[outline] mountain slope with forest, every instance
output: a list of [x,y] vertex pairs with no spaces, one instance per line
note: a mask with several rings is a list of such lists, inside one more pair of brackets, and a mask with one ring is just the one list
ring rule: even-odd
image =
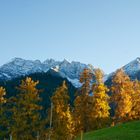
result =
[[[46,73],[42,72],[43,73],[36,73],[28,75],[28,77],[30,77],[35,81],[39,81],[39,84],[37,86],[38,89],[42,91],[41,92],[40,95],[42,99],[41,104],[43,107],[43,112],[44,116],[47,110],[50,106],[50,100],[53,94],[57,88],[61,85],[62,85],[63,81],[66,81],[66,83],[68,87],[70,99],[70,103],[72,104],[73,102],[76,90],[76,89],[66,78],[62,78],[59,74],[54,71],[51,70]],[[23,81],[26,77],[27,76],[23,76],[21,77],[6,81],[2,81],[0,82],[0,86],[3,86],[6,90],[7,94],[6,95],[7,98],[14,96],[14,97],[18,94],[18,90],[15,88],[20,85],[22,79]]]

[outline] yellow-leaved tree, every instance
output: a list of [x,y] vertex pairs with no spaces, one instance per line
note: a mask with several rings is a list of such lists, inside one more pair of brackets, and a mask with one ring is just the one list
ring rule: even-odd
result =
[[114,118],[117,124],[118,123],[128,121],[130,119],[129,116],[130,111],[131,113],[132,107],[132,95],[134,91],[133,90],[133,83],[130,79],[128,75],[122,70],[124,69],[119,69],[115,74],[112,80],[112,88],[111,86],[112,94],[111,100],[115,105],[115,114]]
[[92,87],[93,95],[93,100],[92,109],[93,107],[92,113],[92,117],[91,117],[93,121],[93,125],[94,129],[102,128],[106,126],[108,125],[106,124],[109,124],[110,113],[109,112],[110,108],[109,103],[109,97],[107,93],[109,90],[105,85],[103,81],[103,76],[104,76],[102,71],[100,69],[96,69],[95,72],[95,82]]
[[[6,93],[5,88],[1,87],[0,88],[0,105],[4,104],[5,102],[6,104],[6,100],[4,96],[6,95]],[[2,108],[1,107],[1,109],[2,109]]]
[[133,87],[134,93],[132,95],[132,108],[130,113],[129,114],[130,119],[133,120],[139,120],[140,118],[140,81],[136,80],[133,82]]
[[56,140],[72,140],[74,137],[74,127],[73,118],[70,109],[69,100],[68,89],[66,85],[65,80],[62,85],[63,86],[58,87],[51,99],[53,105],[52,116],[52,134],[51,139]]
[[91,126],[92,124],[90,123],[91,117],[91,97],[89,96],[91,89],[92,74],[90,69],[83,69],[85,70],[81,73],[80,78],[80,82],[82,85],[79,91],[78,92],[78,96],[76,96],[76,98],[74,102],[74,116],[76,129],[76,133],[85,132],[89,131],[90,129],[91,131]]
[[43,128],[40,128],[40,115],[39,111],[43,108],[39,105],[39,103],[41,99],[39,96],[39,91],[36,87],[39,82],[38,81],[36,82],[31,79],[32,78],[27,77],[24,81],[23,79],[19,87],[16,88],[21,92],[17,95],[17,97],[12,98],[11,101],[13,101],[12,115],[13,123],[11,126],[11,134],[14,140],[23,140],[27,139],[28,140],[32,140],[36,139]]
[[8,133],[8,119],[7,121],[8,117],[6,117],[6,113],[5,113],[7,110],[5,104],[7,101],[5,97],[4,97],[6,94],[5,88],[1,87],[0,88],[0,130],[1,128],[0,135],[0,139],[4,139],[4,138]]

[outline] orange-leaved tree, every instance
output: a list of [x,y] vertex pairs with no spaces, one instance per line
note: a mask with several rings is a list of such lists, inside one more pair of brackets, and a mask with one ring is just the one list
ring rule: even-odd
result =
[[72,140],[74,137],[74,124],[73,119],[70,108],[69,102],[69,98],[68,89],[66,85],[65,80],[62,85],[63,86],[58,87],[55,92],[51,99],[53,108],[52,109],[52,134],[51,139],[56,140]]
[[106,126],[109,122],[110,115],[109,110],[110,110],[109,101],[109,97],[107,93],[109,90],[105,85],[103,79],[103,75],[104,77],[102,70],[98,69],[96,69],[95,72],[95,82],[94,82],[92,87],[93,95],[93,102],[92,109],[93,107],[92,114],[93,124],[94,129],[102,128]]
[[112,101],[115,105],[115,114],[114,118],[116,122],[116,123],[128,121],[130,119],[129,116],[130,111],[131,113],[132,107],[132,95],[134,91],[133,90],[133,83],[130,79],[128,75],[122,70],[124,69],[119,69],[115,74],[112,80],[112,88],[111,86],[112,95],[111,99]]
[[39,81],[36,82],[31,79],[32,78],[27,77],[24,81],[23,79],[19,87],[17,87],[20,93],[15,97],[11,99],[13,101],[12,116],[13,122],[11,126],[11,133],[14,140],[26,140],[24,139],[30,140],[34,140],[39,134],[41,132],[42,126],[40,126],[40,115],[39,111],[43,108],[39,105],[39,103],[41,99],[39,95],[39,91],[36,87],[39,82]]
[[92,76],[93,76],[91,70],[86,68],[81,74],[80,77],[80,82],[82,85],[79,91],[78,90],[78,95],[77,95],[75,100],[74,103],[74,116],[76,128],[76,133],[82,132],[83,131],[85,132],[91,130],[91,122],[90,124],[91,116],[91,97],[89,95],[91,90],[91,86]]
[[4,139],[4,138],[8,133],[8,125],[9,121],[8,123],[8,117],[6,115],[7,108],[6,108],[5,104],[7,101],[7,100],[4,96],[6,95],[6,91],[5,88],[1,87],[0,88],[0,139]]
[[130,119],[135,120],[139,120],[140,118],[140,81],[136,80],[133,82],[133,89],[134,91],[132,95],[132,108],[130,113],[129,114]]

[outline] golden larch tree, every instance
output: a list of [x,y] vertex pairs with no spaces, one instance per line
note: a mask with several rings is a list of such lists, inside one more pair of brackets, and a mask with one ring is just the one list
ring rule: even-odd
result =
[[132,95],[134,91],[133,90],[133,83],[130,79],[128,75],[126,74],[125,73],[122,69],[119,69],[115,74],[112,80],[112,85],[111,89],[112,93],[111,100],[115,105],[115,114],[114,118],[116,122],[124,122],[128,120],[129,120],[129,113],[131,112],[132,106]]
[[6,97],[5,99],[6,92],[5,88],[1,87],[0,88],[0,130],[1,128],[0,133],[0,139],[4,139],[4,138],[8,133],[8,122],[9,124],[8,119],[10,118],[7,117],[5,111],[6,113],[7,109],[5,105],[5,104],[7,101]]
[[73,118],[70,110],[69,99],[68,89],[66,85],[65,80],[62,85],[63,86],[58,87],[55,92],[51,99],[53,107],[52,116],[52,134],[51,139],[58,140],[72,140],[74,136],[74,127]]
[[102,71],[100,69],[96,69],[95,72],[95,82],[92,87],[93,96],[92,100],[93,98],[92,106],[93,110],[92,111],[92,117],[91,117],[93,121],[93,125],[94,129],[102,128],[106,126],[109,122],[110,115],[109,110],[110,110],[109,101],[109,97],[107,93],[109,90],[105,85],[103,81],[103,76],[104,76]]
[[6,100],[4,96],[6,95],[6,93],[5,88],[1,87],[0,88],[0,104],[2,104],[6,103]]
[[130,113],[129,114],[130,119],[133,120],[139,120],[140,118],[140,81],[136,80],[133,82],[133,89],[134,91],[132,95],[132,108]]
[[76,129],[76,133],[79,133],[83,131],[83,132],[87,132],[87,131],[91,130],[90,125],[91,125],[90,122],[91,117],[90,112],[91,114],[91,107],[90,109],[91,104],[91,100],[89,95],[91,90],[91,86],[92,76],[93,76],[90,69],[83,69],[85,70],[81,73],[80,78],[80,82],[82,85],[74,102],[74,114]]
[[40,126],[40,115],[39,111],[43,108],[39,105],[39,103],[41,99],[39,96],[39,91],[36,87],[39,82],[38,81],[36,82],[31,79],[31,78],[28,77],[24,80],[22,80],[21,85],[18,87],[16,88],[18,89],[20,93],[15,97],[11,99],[13,101],[13,105],[12,112],[13,113],[12,118],[14,123],[12,124],[11,129],[11,133],[14,140],[26,140],[24,139],[30,140],[34,140],[37,136],[40,131],[41,131]]

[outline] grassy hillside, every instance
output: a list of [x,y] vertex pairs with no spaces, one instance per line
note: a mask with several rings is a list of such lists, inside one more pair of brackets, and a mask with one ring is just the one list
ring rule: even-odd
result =
[[[91,132],[84,134],[83,139],[84,140],[140,140],[140,121],[134,121],[136,122],[131,122],[124,124],[118,125],[114,127],[110,128],[107,128],[99,130],[92,132]],[[76,140],[80,140],[80,137],[76,139]]]

